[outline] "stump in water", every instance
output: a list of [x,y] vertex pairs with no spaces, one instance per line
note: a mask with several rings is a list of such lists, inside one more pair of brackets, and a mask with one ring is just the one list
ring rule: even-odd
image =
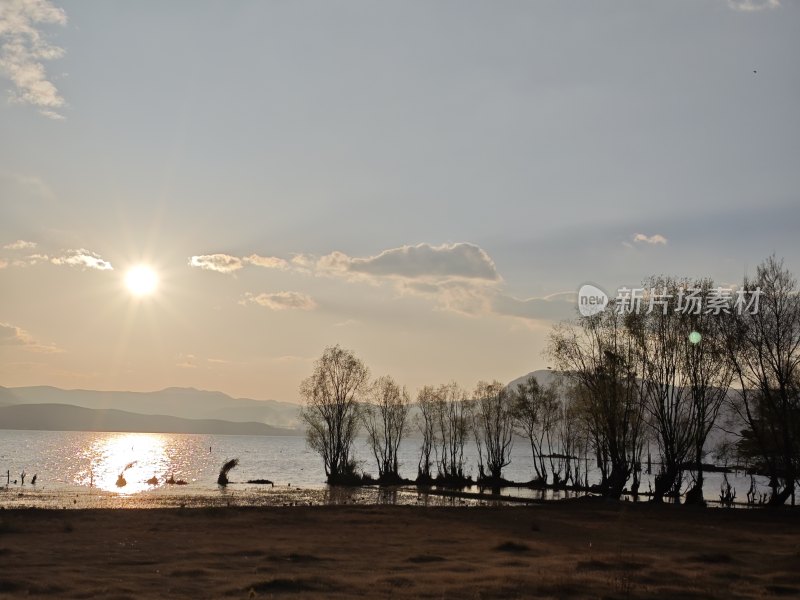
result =
[[239,464],[239,458],[229,460],[224,464],[220,470],[217,482],[219,486],[225,486],[229,483],[228,474],[231,470]]

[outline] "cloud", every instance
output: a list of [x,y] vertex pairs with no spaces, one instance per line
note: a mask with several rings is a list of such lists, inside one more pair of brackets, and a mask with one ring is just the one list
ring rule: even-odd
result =
[[426,243],[387,249],[374,256],[362,257],[353,257],[338,251],[319,257],[308,254],[295,254],[288,260],[278,257],[254,254],[242,257],[222,253],[193,256],[189,259],[189,266],[225,273],[231,273],[250,265],[266,268],[308,274],[345,277],[346,279],[376,282],[383,279],[398,280],[441,281],[460,280],[490,283],[500,281],[495,265],[487,253],[477,245],[462,242],[436,246]]
[[8,266],[8,262],[6,260],[2,259],[0,259],[0,269],[3,269],[7,267]]
[[565,292],[538,298],[534,297],[525,299],[519,299],[509,295],[499,294],[493,298],[492,307],[492,312],[499,315],[523,318],[529,320],[545,320],[556,321],[569,318],[575,315],[576,292]]
[[12,0],[4,2],[0,11],[0,72],[14,84],[16,90],[12,95],[13,101],[36,106],[44,116],[54,119],[63,119],[63,115],[56,111],[66,103],[55,86],[48,79],[44,68],[43,61],[61,58],[65,54],[63,49],[48,42],[39,26],[52,24],[65,25],[68,20],[63,10],[55,6],[48,0]]
[[218,358],[212,358],[210,357],[206,359],[209,364],[230,364],[231,362],[230,360]]
[[246,263],[265,268],[284,270],[288,270],[290,266],[286,260],[278,257],[268,257],[260,256],[256,254],[251,255],[243,258],[242,261]]
[[457,313],[466,316],[474,316],[487,315],[491,313],[491,299],[496,292],[492,286],[478,285],[468,281],[460,280],[438,281],[432,282],[416,280],[401,280],[396,282],[395,287],[402,294],[426,297],[437,303],[439,309]]
[[30,343],[31,339],[29,334],[20,328],[6,323],[0,323],[0,345],[25,345]]
[[103,259],[95,253],[82,249],[73,249],[66,251],[64,255],[50,259],[51,263],[57,265],[63,265],[85,269],[108,270],[113,270],[111,263]]
[[317,260],[317,271],[336,274],[363,275],[380,278],[397,278],[401,279],[439,281],[454,279],[479,280],[494,282],[500,279],[493,262],[487,253],[477,245],[466,243],[443,244],[436,247],[425,242],[414,246],[409,245],[385,250],[375,256],[364,258],[352,258],[340,252],[334,252]]
[[666,245],[668,241],[665,237],[659,234],[655,234],[650,236],[640,233],[636,233],[632,238],[634,243],[645,243],[653,245]]
[[733,10],[743,12],[754,12],[769,9],[775,9],[781,6],[780,0],[727,0],[728,7]]
[[248,265],[252,265],[264,268],[283,270],[288,270],[291,264],[284,259],[277,257],[270,257],[253,254],[243,257],[239,257],[222,253],[216,253],[214,254],[191,256],[188,263],[192,267],[224,273],[232,273],[241,269]]
[[237,257],[225,254],[216,254],[192,256],[189,261],[189,265],[192,267],[223,273],[232,273],[243,268],[243,260]]
[[284,310],[288,309],[311,310],[316,308],[317,304],[311,297],[303,293],[290,291],[282,291],[284,292],[252,294],[247,292],[241,304],[254,303],[273,310]]
[[0,322],[0,346],[20,346],[29,351],[45,353],[57,353],[62,351],[53,344],[49,345],[42,344],[36,341],[28,332],[21,328],[10,324]]
[[37,264],[41,262],[47,262],[50,260],[47,254],[33,254],[26,257],[25,262],[26,265],[33,265]]
[[37,247],[37,243],[23,240],[17,240],[14,242],[10,243],[3,246],[3,249],[12,250],[16,250],[33,249]]
[[[570,317],[574,309],[574,292],[541,298],[520,299],[504,295],[500,288],[503,282],[492,259],[486,251],[472,243],[459,242],[439,245],[423,243],[386,249],[372,256],[356,257],[337,251],[321,256],[297,253],[288,260],[277,257],[265,257],[255,254],[243,257],[220,254],[191,257],[190,266],[229,273],[251,265],[309,275],[341,278],[349,282],[362,282],[377,286],[388,284],[401,295],[424,297],[435,303],[438,309],[469,316],[509,316],[529,320],[556,320]],[[257,304],[273,310],[295,309],[310,310],[318,306],[312,298],[300,292],[280,292],[276,293],[246,294],[239,304]],[[636,240],[651,243],[666,243],[666,239],[659,235],[649,237],[637,235]],[[335,326],[350,325],[353,321],[347,320]]]

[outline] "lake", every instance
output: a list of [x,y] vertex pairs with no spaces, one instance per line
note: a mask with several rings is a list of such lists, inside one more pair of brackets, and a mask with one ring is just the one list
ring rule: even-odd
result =
[[[321,459],[307,447],[303,437],[240,436],[144,433],[109,433],[0,430],[0,486],[6,483],[6,470],[10,471],[11,484],[7,492],[67,494],[93,490],[117,497],[147,497],[168,492],[193,497],[217,497],[222,492],[215,482],[220,468],[227,459],[238,458],[241,464],[230,473],[231,484],[225,494],[247,493],[264,488],[244,483],[250,479],[270,479],[277,487],[322,491],[327,490]],[[518,439],[512,451],[512,462],[504,471],[504,478],[515,481],[529,481],[534,477],[529,445]],[[401,475],[414,479],[417,473],[419,439],[404,440],[400,450]],[[376,475],[375,464],[364,439],[358,439],[355,448],[362,470]],[[704,491],[707,500],[718,500],[723,475],[719,473],[707,473]],[[743,502],[750,485],[750,476],[728,474],[728,479],[737,492],[736,501]],[[502,493],[516,496],[560,498],[564,492],[540,491],[508,488]],[[473,442],[465,447],[466,475],[477,476],[477,452]],[[185,486],[165,485],[170,476],[187,481]],[[27,474],[24,488],[13,485],[23,471]],[[600,473],[594,468],[590,473],[590,483],[598,482]],[[648,490],[648,475],[643,475],[642,491]],[[116,485],[121,473],[127,483],[123,488]],[[765,480],[758,478],[759,489],[766,491]],[[158,478],[159,485],[147,484],[151,477]],[[38,477],[36,486],[29,485],[35,473]]]

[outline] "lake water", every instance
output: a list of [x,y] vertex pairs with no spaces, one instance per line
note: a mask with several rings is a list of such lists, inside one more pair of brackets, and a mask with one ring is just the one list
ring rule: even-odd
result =
[[[278,489],[300,489],[328,493],[321,459],[307,448],[303,437],[238,436],[175,434],[68,432],[0,430],[0,487],[6,483],[6,470],[10,471],[11,484],[0,498],[0,504],[10,504],[12,498],[34,498],[37,493],[61,496],[92,491],[114,498],[147,498],[169,493],[190,497],[218,498],[223,493],[235,498],[237,493],[248,494],[265,488],[246,484],[247,479],[270,479]],[[529,446],[519,441],[513,448],[511,464],[504,470],[504,478],[515,481],[529,481],[534,477]],[[401,475],[413,479],[417,473],[419,440],[409,438],[400,446]],[[238,458],[241,464],[230,473],[231,485],[224,492],[215,484],[221,464],[231,458]],[[376,475],[374,461],[364,440],[357,440],[355,450],[362,469]],[[706,476],[704,494],[708,500],[718,500],[723,475],[709,472]],[[751,481],[748,476],[728,474],[728,479],[737,492],[736,501],[743,502]],[[477,473],[477,453],[473,443],[465,447],[466,473],[475,477]],[[517,496],[555,498],[563,494],[510,488],[502,493]],[[170,476],[187,481],[186,486],[175,486],[164,483]],[[597,469],[590,471],[590,484],[599,481]],[[24,471],[26,475],[25,487],[19,486],[20,474]],[[648,477],[643,475],[642,491],[648,490]],[[127,484],[123,487],[116,486],[121,473]],[[36,487],[29,484],[34,474],[38,476]],[[147,484],[152,476],[158,479],[158,485]],[[760,488],[766,492],[765,481],[758,480]]]

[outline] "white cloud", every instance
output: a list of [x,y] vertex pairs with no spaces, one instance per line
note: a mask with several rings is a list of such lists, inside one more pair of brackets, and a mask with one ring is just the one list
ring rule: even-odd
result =
[[668,241],[665,237],[659,234],[655,234],[650,236],[640,233],[636,233],[632,238],[634,243],[645,243],[653,245],[666,245]]
[[216,254],[192,256],[189,261],[189,265],[192,267],[223,273],[232,273],[243,268],[243,260],[237,257],[225,254]]
[[289,263],[284,259],[277,257],[270,257],[260,256],[256,254],[251,255],[243,258],[242,261],[246,263],[265,268],[283,270],[289,269]]
[[0,7],[0,72],[12,82],[16,89],[11,100],[36,106],[44,116],[55,119],[62,119],[63,115],[56,111],[66,103],[53,83],[48,80],[42,61],[57,59],[64,55],[63,49],[48,42],[39,26],[52,24],[65,25],[68,20],[63,10],[55,6],[48,0],[5,0]]
[[231,361],[226,359],[208,357],[206,360],[209,364],[220,364],[222,365],[231,363]]
[[555,321],[569,318],[575,315],[576,292],[565,292],[538,298],[534,297],[525,299],[519,299],[508,295],[498,294],[493,298],[492,307],[493,313],[504,316],[518,317],[529,320],[546,320]]
[[32,254],[25,258],[26,264],[33,265],[37,264],[41,262],[47,262],[50,260],[47,254]]
[[754,12],[769,9],[779,8],[781,4],[780,0],[727,0],[728,6],[733,10],[744,12]]
[[[509,316],[527,320],[555,320],[569,317],[574,307],[574,293],[538,298],[519,299],[503,294],[500,288],[503,282],[492,259],[485,250],[472,243],[460,242],[438,245],[423,243],[386,249],[373,256],[353,257],[337,250],[320,257],[308,254],[295,254],[288,260],[277,257],[265,257],[255,254],[243,257],[219,254],[192,257],[190,264],[195,267],[229,273],[251,265],[297,273],[340,278],[350,282],[362,282],[377,286],[388,284],[400,294],[425,297],[434,302],[438,309],[469,316]],[[257,304],[273,310],[295,309],[310,310],[317,306],[315,301],[307,295],[299,292],[280,292],[276,293],[246,294],[239,304]],[[651,243],[666,243],[666,239],[659,235],[648,237],[637,234],[636,240]],[[342,326],[352,324],[351,319],[335,325]]]
[[375,256],[364,258],[352,258],[340,252],[333,252],[317,260],[317,269],[324,273],[415,280],[442,281],[454,279],[479,280],[492,282],[500,279],[493,262],[486,252],[476,245],[468,243],[443,244],[438,246],[424,243],[413,246],[405,246],[385,250]]
[[10,243],[3,246],[4,249],[11,250],[16,250],[33,249],[37,247],[37,243],[23,240],[17,240],[14,242]]
[[25,345],[30,343],[31,339],[29,334],[20,328],[6,323],[0,323],[0,345]]
[[95,253],[82,249],[73,249],[66,251],[64,255],[51,258],[50,263],[57,265],[63,265],[83,268],[81,269],[113,270],[111,263],[103,259]]
[[309,272],[313,268],[316,261],[312,255],[304,254],[294,254],[291,259],[291,263],[292,267],[303,272]]
[[242,303],[254,303],[273,310],[284,310],[288,309],[311,310],[316,308],[317,304],[311,297],[303,293],[290,291],[282,291],[284,292],[254,294],[250,293],[246,293]]
[[45,353],[57,353],[62,351],[53,344],[48,345],[37,342],[28,332],[21,328],[10,324],[0,322],[0,346],[20,346],[29,351]]

